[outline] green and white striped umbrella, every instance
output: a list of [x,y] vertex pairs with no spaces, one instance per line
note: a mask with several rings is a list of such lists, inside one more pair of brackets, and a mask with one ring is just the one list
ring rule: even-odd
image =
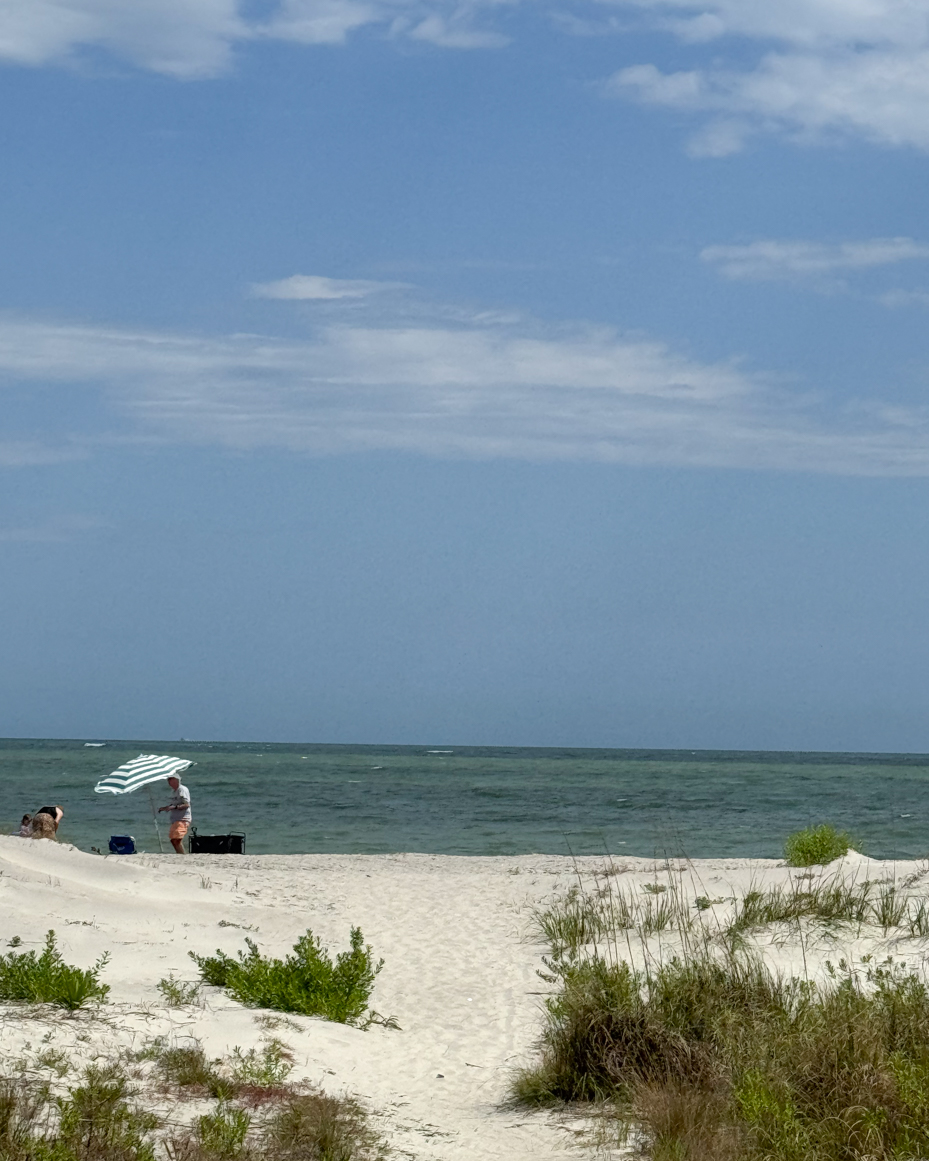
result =
[[193,765],[191,761],[163,755],[140,754],[138,758],[126,763],[99,781],[94,788],[96,793],[126,794],[150,783],[161,780],[173,775],[178,775]]

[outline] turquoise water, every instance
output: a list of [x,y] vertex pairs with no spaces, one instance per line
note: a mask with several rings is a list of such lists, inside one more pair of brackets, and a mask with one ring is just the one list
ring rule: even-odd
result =
[[[21,814],[43,805],[61,803],[66,813],[58,836],[83,848],[104,847],[111,833],[132,833],[143,850],[159,850],[145,789],[122,798],[93,794],[94,782],[140,752],[167,753],[197,762],[184,778],[193,795],[194,823],[203,833],[246,831],[248,853],[340,852],[345,853],[420,852],[472,855],[547,853],[722,856],[778,857],[786,834],[812,822],[827,820],[853,833],[865,853],[884,858],[917,858],[929,852],[929,755],[900,755],[478,748],[434,745],[419,747],[109,741],[104,748],[86,748],[82,741],[0,740],[0,822],[7,832],[17,828]],[[166,801],[166,786],[155,784],[156,805]]]

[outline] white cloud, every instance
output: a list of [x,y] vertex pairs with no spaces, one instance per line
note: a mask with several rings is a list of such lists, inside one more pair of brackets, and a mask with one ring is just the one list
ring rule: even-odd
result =
[[[642,27],[666,31],[700,55],[693,68],[667,73],[651,61],[620,70],[605,83],[604,91],[648,104],[685,110],[704,117],[689,146],[698,155],[721,156],[738,151],[753,133],[776,132],[807,142],[850,134],[886,145],[929,149],[929,0],[663,0],[600,0],[593,20],[590,5],[564,0],[552,15],[562,28],[630,36]],[[0,59],[28,65],[65,62],[88,51],[104,51],[137,66],[179,78],[215,77],[230,68],[236,50],[252,42],[271,39],[311,45],[341,43],[360,28],[378,26],[386,33],[456,49],[497,48],[509,40],[494,24],[497,11],[521,0],[265,0],[258,6],[243,0],[0,0]]]
[[267,0],[260,15],[244,0],[0,0],[0,60],[25,65],[61,64],[89,50],[104,51],[141,68],[183,79],[218,76],[230,68],[236,48],[251,41],[273,39],[305,44],[339,44],[353,31],[367,25],[380,25],[386,30],[452,48],[496,47],[507,42],[499,33],[474,26],[483,7],[491,7],[500,0],[483,0],[476,4],[461,4],[446,0]]
[[[643,27],[669,33],[699,56],[692,68],[667,73],[650,61],[620,70],[605,83],[604,91],[648,104],[684,110],[703,117],[689,147],[697,155],[721,156],[738,151],[753,133],[776,132],[806,142],[851,135],[887,145],[929,149],[929,0],[661,0],[603,0],[595,6],[564,0],[551,15],[563,29],[631,36]],[[309,45],[342,43],[357,29],[379,26],[386,34],[458,49],[497,48],[509,40],[495,25],[497,14],[522,0],[262,0],[261,5],[239,0],[0,0],[0,59],[27,65],[65,62],[89,51],[104,51],[136,66],[179,78],[212,77],[229,70],[237,50],[258,40],[280,40]]]
[[256,297],[285,300],[332,300],[364,298],[376,293],[403,288],[406,284],[363,280],[340,280],[321,276],[297,274],[281,280],[254,284],[251,290]]
[[0,58],[21,64],[34,65],[64,61],[78,49],[101,48],[144,68],[181,78],[215,75],[228,67],[234,43],[250,35],[249,27],[239,14],[239,0],[97,0],[0,0]]
[[683,38],[699,42],[730,36],[742,36],[760,40],[778,40],[801,49],[832,49],[858,45],[863,47],[881,45],[906,46],[925,41],[929,33],[929,12],[924,0],[779,0],[776,4],[766,0],[620,0],[626,5],[653,13],[669,28]]
[[929,259],[929,245],[904,237],[895,237],[833,244],[796,240],[760,240],[744,245],[715,245],[704,248],[700,254],[701,259],[716,266],[725,277],[735,280],[804,280],[821,282],[841,273],[889,265],[909,260]]
[[138,332],[0,319],[0,375],[21,381],[72,383],[76,391],[102,392],[111,407],[112,428],[101,438],[215,444],[241,449],[284,448],[316,454],[388,449],[437,456],[613,461],[623,463],[783,469],[875,475],[929,475],[929,412],[886,408],[878,403],[831,410],[772,388],[732,363],[705,363],[677,353],[661,344],[598,330],[531,330],[525,323],[463,326],[332,326],[302,343],[263,336],[191,337],[159,332]]
[[837,135],[857,135],[882,144],[929,149],[929,2],[922,0],[792,0],[776,3],[758,0],[616,0],[622,4],[647,11],[654,22],[690,44],[738,37],[758,45],[760,55],[752,67],[728,67],[713,44],[714,61],[710,66],[666,74],[650,63],[619,70],[605,85],[608,92],[632,97],[644,103],[710,114],[710,119],[691,141],[691,152],[718,157],[739,150],[751,133],[780,131],[800,140],[813,141]]

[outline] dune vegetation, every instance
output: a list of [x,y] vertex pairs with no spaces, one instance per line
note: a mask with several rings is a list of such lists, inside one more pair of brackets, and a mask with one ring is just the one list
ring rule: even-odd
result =
[[[292,1065],[285,1045],[273,1040],[259,1052],[239,1053],[227,1060],[209,1060],[197,1041],[169,1045],[157,1041],[133,1056],[87,1064],[69,1084],[67,1061],[47,1060],[11,1062],[0,1080],[0,1156],[5,1161],[157,1161],[299,1161],[374,1161],[384,1155],[383,1143],[370,1126],[364,1108],[354,1099],[329,1095],[309,1085],[288,1083]],[[184,1101],[213,1100],[215,1104],[188,1123],[177,1118]],[[169,1120],[147,1107],[165,1095],[172,1097],[172,1114]],[[43,1065],[57,1073],[52,1080],[35,1070]]]
[[[929,992],[924,975],[891,956],[865,953],[852,962],[840,955],[833,961],[818,953],[840,940],[917,940],[929,935],[926,897],[905,883],[857,881],[853,873],[791,874],[788,883],[753,887],[739,895],[713,898],[669,868],[664,882],[622,887],[620,875],[605,875],[589,889],[580,885],[533,914],[534,931],[550,946],[542,976],[552,989],[545,1006],[545,1024],[536,1061],[513,1077],[512,1100],[526,1107],[579,1103],[601,1114],[600,1126],[613,1140],[654,1161],[910,1161],[929,1156]],[[806,959],[816,946],[818,971]]]

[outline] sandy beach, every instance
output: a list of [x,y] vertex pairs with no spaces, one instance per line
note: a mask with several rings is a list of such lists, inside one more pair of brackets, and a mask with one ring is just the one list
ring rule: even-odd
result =
[[[198,974],[187,952],[239,951],[249,934],[266,953],[282,955],[308,927],[334,952],[347,947],[350,926],[358,925],[384,965],[370,1002],[381,1016],[396,1018],[401,1030],[375,1026],[366,1031],[313,1018],[290,1017],[273,1032],[295,1053],[296,1074],[334,1093],[349,1093],[361,1099],[397,1156],[423,1161],[516,1161],[576,1157],[590,1126],[581,1118],[501,1110],[513,1069],[531,1058],[548,986],[537,974],[547,949],[532,932],[532,909],[569,889],[579,873],[590,887],[601,872],[631,891],[674,878],[682,894],[720,899],[786,881],[793,872],[771,860],[701,860],[693,863],[563,858],[549,856],[463,857],[424,855],[159,856],[101,857],[62,844],[0,838],[0,911],[4,941],[19,935],[25,948],[38,947],[52,927],[69,962],[87,967],[106,951],[111,957],[102,977],[113,989],[100,1011],[28,1013],[14,1005],[2,1005],[3,1055],[9,1060],[35,1050],[40,1043],[82,1060],[116,1048],[137,1048],[151,1038],[198,1038],[211,1056],[262,1045],[270,1034],[258,1011],[237,1005],[217,989],[206,989],[200,1006],[169,1008],[155,986],[165,976],[194,981]],[[764,954],[783,970],[818,974],[826,961],[878,953],[921,965],[924,940],[887,939],[870,929],[802,944],[774,930],[764,937]],[[926,863],[880,863],[852,853],[825,873],[922,887]]]

